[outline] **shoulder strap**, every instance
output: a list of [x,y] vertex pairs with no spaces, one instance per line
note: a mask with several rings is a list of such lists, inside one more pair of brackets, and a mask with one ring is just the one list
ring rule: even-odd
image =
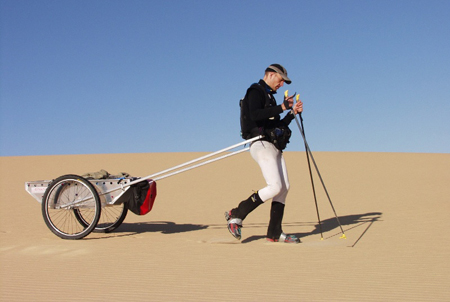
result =
[[253,83],[249,88],[247,91],[247,94],[249,90],[253,88],[254,89],[256,89],[262,92],[264,96],[265,100],[265,107],[269,107],[271,100],[268,94],[268,93],[264,87],[258,83]]

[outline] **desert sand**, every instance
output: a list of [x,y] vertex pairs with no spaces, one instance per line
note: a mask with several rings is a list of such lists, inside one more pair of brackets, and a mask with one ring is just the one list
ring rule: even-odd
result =
[[315,179],[323,236],[322,241],[304,152],[288,152],[284,154],[288,165],[291,186],[284,219],[284,231],[301,237],[302,244],[267,243],[264,237],[268,220],[270,204],[264,204],[249,215],[244,224],[242,241],[236,241],[228,232],[223,213],[264,185],[259,169],[248,152],[159,181],[157,198],[153,210],[143,217],[129,213],[123,224],[114,232],[107,234],[92,233],[82,240],[63,240],[53,234],[43,222],[40,204],[24,190],[24,181],[52,179],[64,174],[80,174],[104,169],[111,173],[127,172],[135,176],[146,176],[198,157],[206,153],[162,153],[0,157],[0,301],[450,301],[450,242],[448,232],[450,228],[450,154],[327,152],[313,152],[346,236],[342,240],[339,226],[318,179]]

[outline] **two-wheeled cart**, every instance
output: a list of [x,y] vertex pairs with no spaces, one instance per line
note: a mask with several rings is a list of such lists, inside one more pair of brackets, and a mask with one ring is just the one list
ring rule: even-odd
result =
[[[250,146],[244,146],[263,137],[259,136],[206,155],[157,173],[141,178],[127,177],[104,179],[89,179],[76,175],[63,175],[53,180],[33,181],[25,182],[25,190],[38,201],[42,203],[42,213],[45,223],[53,233],[64,239],[80,239],[93,232],[110,232],[119,227],[124,220],[129,209],[128,203],[130,193],[133,194],[130,189],[140,186],[144,183],[146,187],[140,214],[146,214],[151,210],[156,196],[156,181],[195,168],[247,151]],[[223,154],[222,153],[235,149],[241,146],[245,147],[241,149]]]

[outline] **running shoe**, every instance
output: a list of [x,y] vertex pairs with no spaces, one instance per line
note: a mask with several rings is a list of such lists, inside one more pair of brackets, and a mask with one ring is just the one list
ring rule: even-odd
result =
[[300,239],[298,238],[294,235],[287,235],[283,233],[282,232],[279,239],[277,239],[265,238],[270,242],[276,242],[293,243],[300,243]]
[[241,238],[242,219],[236,218],[232,218],[231,213],[231,211],[225,213],[225,217],[227,221],[227,224],[229,232],[237,239],[240,240]]

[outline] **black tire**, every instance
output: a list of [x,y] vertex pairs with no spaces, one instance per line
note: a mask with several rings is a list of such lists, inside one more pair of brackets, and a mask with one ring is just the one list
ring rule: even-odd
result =
[[[111,232],[120,226],[124,220],[128,212],[128,208],[123,203],[118,205],[110,205],[103,207],[100,218],[93,232],[100,233],[107,233]],[[79,209],[74,209],[74,214],[78,221],[86,226],[88,224],[83,217]]]
[[[44,220],[48,228],[56,235],[64,239],[79,239],[83,238],[92,232],[96,227],[101,215],[101,203],[97,192],[93,185],[83,177],[76,175],[64,175],[54,180],[49,186],[44,194],[42,202],[42,212]],[[80,221],[79,217],[83,217],[83,222]]]

